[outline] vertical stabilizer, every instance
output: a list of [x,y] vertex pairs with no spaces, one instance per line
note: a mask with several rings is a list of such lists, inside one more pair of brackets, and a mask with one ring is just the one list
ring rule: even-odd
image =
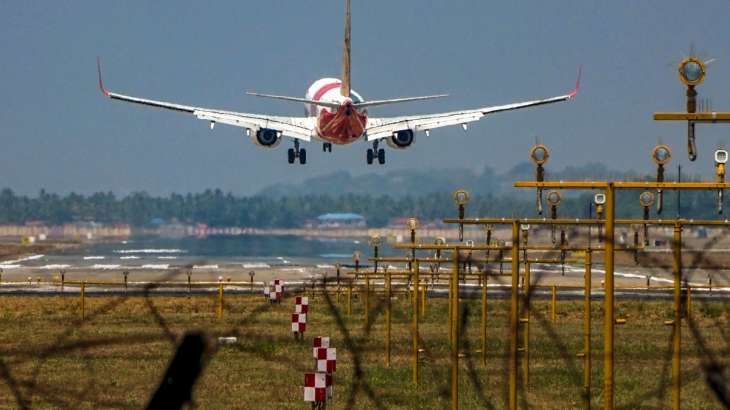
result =
[[350,61],[351,39],[351,13],[350,0],[345,0],[346,9],[345,14],[345,27],[343,51],[342,71],[341,96],[350,97],[350,91],[351,87],[350,78]]

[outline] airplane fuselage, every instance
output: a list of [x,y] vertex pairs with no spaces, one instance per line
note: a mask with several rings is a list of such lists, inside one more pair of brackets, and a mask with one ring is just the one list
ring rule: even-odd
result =
[[340,106],[336,109],[308,104],[306,110],[307,115],[316,118],[316,124],[315,131],[318,137],[327,142],[339,145],[349,144],[361,138],[365,132],[368,115],[366,109],[358,110],[353,104],[361,103],[364,99],[352,89],[349,98],[340,94],[341,81],[333,78],[323,78],[313,83],[307,91],[305,98],[310,100],[335,103]]

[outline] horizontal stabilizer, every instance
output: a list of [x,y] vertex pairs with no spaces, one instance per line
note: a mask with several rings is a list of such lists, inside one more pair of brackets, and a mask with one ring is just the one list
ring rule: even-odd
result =
[[329,102],[317,101],[304,98],[284,96],[264,94],[252,92],[246,92],[247,95],[266,98],[295,102],[315,105],[335,109],[339,108],[340,104]]
[[354,104],[355,107],[360,108],[383,105],[399,103],[417,101],[427,100],[440,98],[447,97],[449,94],[440,94],[436,95],[413,97],[409,97],[379,100],[368,101],[360,103]]

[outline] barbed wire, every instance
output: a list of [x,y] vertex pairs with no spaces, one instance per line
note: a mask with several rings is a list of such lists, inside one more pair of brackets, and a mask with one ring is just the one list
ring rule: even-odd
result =
[[[10,347],[0,347],[0,381],[6,385],[17,408],[28,409],[46,403],[55,407],[76,407],[80,402],[93,403],[96,407],[131,408],[136,406],[124,400],[112,400],[99,396],[98,372],[93,365],[95,349],[118,346],[141,345],[163,341],[178,347],[182,337],[190,331],[175,331],[155,303],[156,290],[182,271],[191,266],[172,271],[158,280],[144,286],[142,294],[146,313],[152,320],[154,327],[125,336],[86,336],[76,338],[79,329],[113,311],[130,299],[129,295],[116,296],[91,311],[85,319],[75,319],[46,346],[27,344]],[[322,313],[332,317],[336,338],[349,357],[352,374],[340,404],[345,408],[360,406],[386,409],[388,405],[368,377],[368,366],[364,356],[367,351],[366,343],[385,312],[387,301],[382,297],[375,297],[360,335],[355,337],[339,306],[327,290],[334,280],[331,276],[313,282],[317,294],[321,296]],[[729,384],[725,375],[730,339],[726,325],[717,317],[710,318],[725,347],[710,347],[698,323],[689,316],[685,319],[693,345],[698,347],[704,381],[722,406],[730,406]],[[469,303],[462,303],[459,308],[460,350],[464,352],[463,366],[466,370],[466,378],[479,406],[492,409],[500,406],[495,400],[497,392],[490,392],[479,367],[474,361],[474,349],[467,330],[471,328],[472,311]],[[558,353],[558,359],[578,393],[582,396],[582,370],[578,367],[574,354],[554,323],[540,310],[531,310],[530,318]],[[249,331],[259,316],[274,312],[275,305],[261,302],[234,319],[222,330],[205,332],[205,338],[212,338],[219,334],[238,336],[248,341],[267,340],[288,345],[301,343],[285,336],[256,334]],[[48,360],[72,353],[78,355],[87,375],[85,384],[58,386],[41,382],[44,372],[49,371]],[[670,379],[672,332],[668,334],[667,346],[660,359],[660,371],[655,388],[624,400],[627,404],[617,408],[632,408],[653,399],[660,408],[666,406]],[[702,268],[719,275],[724,266],[707,257],[707,252],[729,236],[723,231],[695,252],[685,271]],[[302,369],[300,357],[280,357],[253,343],[232,345],[235,350],[255,354],[266,362],[277,362],[291,368]],[[529,307],[532,299],[541,297],[535,291],[552,277],[547,272],[537,271],[532,274],[534,282],[520,299],[521,311]],[[438,366],[425,366],[430,372],[437,398],[446,401],[451,395],[448,378],[441,377]],[[639,266],[671,271],[664,258],[643,252]],[[420,355],[431,362],[436,362],[438,353],[432,350],[423,335],[419,335]],[[506,380],[508,376],[509,344],[505,342],[501,377]],[[15,368],[31,363],[33,368],[28,379],[17,378]],[[205,365],[216,356],[216,348],[211,348],[201,365],[201,372],[208,371]],[[524,385],[519,391],[522,407],[531,407]],[[491,270],[489,263],[475,268],[485,275]],[[504,383],[503,399],[506,404],[508,392]],[[580,234],[571,240],[579,241],[588,239]],[[698,303],[704,308],[709,302],[700,298]],[[435,272],[439,279],[450,276]],[[433,270],[431,286],[435,286]],[[300,290],[290,294],[306,294]],[[405,286],[412,286],[410,278]],[[205,264],[204,260],[194,264]],[[190,398],[188,404],[195,405]]]

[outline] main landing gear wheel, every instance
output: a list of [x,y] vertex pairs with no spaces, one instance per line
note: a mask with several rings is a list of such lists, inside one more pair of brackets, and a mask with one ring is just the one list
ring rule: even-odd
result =
[[298,140],[294,140],[294,148],[288,149],[288,155],[287,159],[289,164],[293,164],[298,157],[300,165],[306,164],[306,149],[300,149]]
[[379,149],[378,146],[379,140],[374,140],[372,149],[367,149],[366,158],[368,165],[373,164],[374,159],[377,158],[379,164],[385,164],[385,153],[384,149]]

